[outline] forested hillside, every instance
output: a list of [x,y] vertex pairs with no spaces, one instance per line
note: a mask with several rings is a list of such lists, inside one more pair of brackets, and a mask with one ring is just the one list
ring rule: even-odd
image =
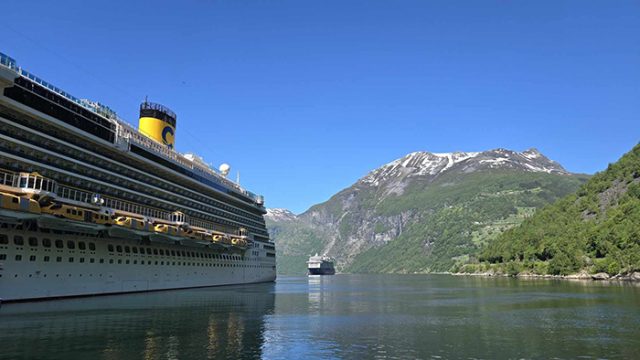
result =
[[576,192],[540,210],[532,217],[524,221],[522,225],[509,230],[488,243],[479,256],[480,263],[466,265],[460,270],[469,272],[486,271],[500,271],[512,274],[523,273],[566,275],[584,271],[591,273],[605,272],[612,276],[628,274],[640,270],[640,144],[614,164],[610,164],[606,170],[595,175]]

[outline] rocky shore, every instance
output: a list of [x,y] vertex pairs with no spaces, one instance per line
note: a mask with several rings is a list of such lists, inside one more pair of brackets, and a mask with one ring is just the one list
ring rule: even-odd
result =
[[529,273],[520,273],[514,276],[505,273],[490,271],[485,272],[475,273],[451,273],[451,275],[458,276],[472,276],[495,277],[509,277],[524,278],[551,279],[574,280],[612,281],[627,281],[640,282],[640,272],[634,272],[626,274],[620,274],[613,276],[603,272],[602,273],[590,274],[586,272],[582,272],[568,275],[544,275]]

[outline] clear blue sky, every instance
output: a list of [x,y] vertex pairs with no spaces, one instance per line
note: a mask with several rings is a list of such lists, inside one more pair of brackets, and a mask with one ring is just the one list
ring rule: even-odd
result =
[[79,97],[87,97],[109,105],[127,120],[137,125],[137,106],[145,96],[169,106],[178,114],[177,147],[181,152],[195,151],[217,166],[225,161],[241,172],[241,183],[251,190],[265,195],[268,207],[285,207],[299,213],[346,187],[374,168],[412,151],[475,151],[501,147],[519,150],[535,147],[573,172],[592,173],[605,168],[640,140],[640,1],[496,1],[268,0],[163,1],[147,2],[111,0],[93,4],[87,1],[31,1],[3,7],[0,50],[16,58],[20,65]]

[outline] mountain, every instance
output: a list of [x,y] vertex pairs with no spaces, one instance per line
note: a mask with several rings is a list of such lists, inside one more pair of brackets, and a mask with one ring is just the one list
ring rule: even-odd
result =
[[425,152],[414,152],[372,171],[348,188],[337,193],[326,202],[314,206],[298,216],[274,208],[267,217],[267,226],[279,249],[278,268],[281,273],[303,273],[308,256],[315,253],[325,253],[337,259],[337,270],[345,272],[393,272],[402,273],[446,271],[459,264],[467,262],[488,240],[496,237],[499,233],[520,223],[538,208],[574,191],[586,180],[586,176],[570,174],[559,164],[549,159],[535,149],[520,152],[504,149],[497,149],[481,152],[460,152],[440,154]]
[[565,275],[581,272],[590,273],[607,273],[600,276],[622,276],[640,272],[640,143],[615,163],[609,165],[607,169],[595,175],[576,192],[541,210],[518,226],[506,232],[489,243],[483,250],[480,259],[485,263],[465,265],[462,271],[492,271],[507,272],[512,274],[523,273]]

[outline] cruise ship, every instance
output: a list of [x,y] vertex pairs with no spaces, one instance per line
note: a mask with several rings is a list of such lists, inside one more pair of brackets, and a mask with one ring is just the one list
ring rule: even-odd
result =
[[149,291],[275,281],[276,274],[276,249],[267,232],[263,216],[266,212],[263,197],[250,192],[228,178],[229,166],[224,164],[216,170],[195,154],[181,154],[174,149],[177,117],[169,108],[145,100],[140,107],[139,125],[137,129],[119,117],[116,112],[101,103],[76,97],[21,68],[13,58],[0,53],[0,302]]
[[335,273],[334,260],[327,256],[326,255],[320,256],[316,253],[315,255],[310,257],[307,263],[308,267],[308,275],[334,275]]

